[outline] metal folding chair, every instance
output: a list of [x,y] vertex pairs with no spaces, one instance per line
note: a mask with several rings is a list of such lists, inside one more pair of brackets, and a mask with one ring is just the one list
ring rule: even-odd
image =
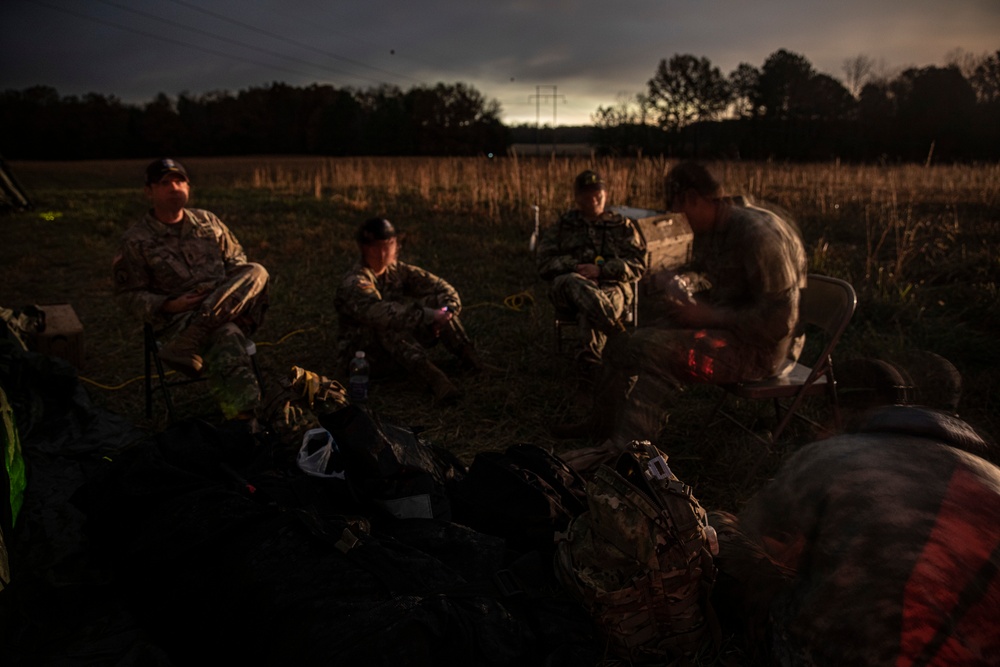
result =
[[[709,419],[709,424],[720,414],[768,446],[777,442],[793,416],[810,421],[798,412],[807,397],[825,396],[836,428],[842,428],[832,357],[843,333],[853,316],[857,302],[855,290],[849,283],[839,279],[811,273],[807,279],[807,286],[800,294],[800,326],[806,330],[817,329],[823,333],[826,341],[811,366],[796,362],[791,371],[781,376],[753,382],[722,385],[723,392]],[[722,408],[730,396],[754,401],[773,400],[777,424],[767,439]],[[785,407],[781,401],[790,401]]]
[[[174,423],[175,417],[173,402],[170,393],[171,388],[204,381],[206,378],[190,378],[182,375],[181,379],[170,380],[163,362],[158,353],[160,345],[158,334],[150,323],[145,323],[143,328],[144,344],[144,378],[146,417],[151,420],[153,409],[153,391],[158,391],[162,394],[169,421]],[[251,361],[254,374],[262,394],[264,386],[261,372],[256,359],[256,346],[254,342],[248,339],[246,349]],[[154,368],[156,373],[155,382],[152,372]]]

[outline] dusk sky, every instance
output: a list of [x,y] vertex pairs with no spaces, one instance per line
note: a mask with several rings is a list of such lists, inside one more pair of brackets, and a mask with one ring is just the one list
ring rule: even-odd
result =
[[979,56],[1000,50],[1000,0],[754,0],[623,0],[615,3],[592,0],[429,0],[406,3],[395,0],[5,0],[0,3],[0,91],[47,84],[66,96],[91,92],[115,96],[127,103],[145,103],[161,92],[173,97],[267,86],[276,80],[300,87],[315,83],[366,89],[386,82],[406,90],[415,85],[464,82],[500,103],[505,123],[587,124],[597,107],[613,105],[620,94],[642,93],[660,60],[681,52],[707,58],[726,75],[743,61],[759,68],[770,54],[781,48],[803,55],[819,71],[843,80],[843,61],[862,54],[875,60],[886,75],[908,68],[942,64],[958,49]]

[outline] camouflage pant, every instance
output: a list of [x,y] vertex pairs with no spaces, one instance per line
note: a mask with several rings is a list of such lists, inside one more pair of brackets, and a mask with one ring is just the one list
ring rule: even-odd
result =
[[600,360],[607,340],[607,334],[615,330],[615,325],[622,317],[630,301],[629,287],[618,284],[599,285],[577,273],[568,273],[557,276],[552,282],[549,292],[549,296],[559,316],[573,316],[577,318],[580,337],[580,348],[579,355],[585,355],[595,360]]
[[268,305],[268,274],[264,267],[254,262],[239,267],[209,294],[196,311],[186,314],[174,322],[175,335],[195,323],[213,331],[203,349],[209,387],[227,420],[242,412],[253,410],[259,402],[260,390],[247,349],[248,339],[261,325]]
[[[429,360],[429,349],[441,342],[448,351],[457,356],[462,356],[462,352],[472,347],[472,342],[466,333],[459,316],[455,314],[447,326],[443,327],[439,333],[435,333],[430,325],[421,325],[413,329],[403,330],[371,327],[363,330],[358,338],[353,341],[353,349],[365,350],[374,376],[385,376],[401,368],[411,373]],[[346,348],[338,364],[345,374],[353,351]],[[439,307],[436,296],[431,296],[417,301],[422,307],[435,308]]]
[[649,327],[636,329],[633,334],[616,336],[608,346],[604,373],[598,391],[596,407],[609,412],[603,419],[613,420],[615,439],[624,445],[633,439],[654,439],[668,415],[667,409],[674,404],[686,383],[726,384],[772,376],[773,351],[746,344],[735,337],[731,332],[722,330],[698,330]]

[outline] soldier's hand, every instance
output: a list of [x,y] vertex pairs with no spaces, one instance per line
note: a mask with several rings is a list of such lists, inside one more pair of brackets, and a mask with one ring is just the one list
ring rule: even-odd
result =
[[688,304],[694,303],[690,285],[685,277],[671,271],[664,271],[655,276],[654,282],[657,288],[663,292],[668,303],[675,306],[682,307]]
[[453,318],[453,314],[448,306],[441,308],[425,308],[425,312],[427,312],[431,319],[430,326],[435,335],[439,336],[442,329]]
[[186,293],[172,299],[165,301],[161,307],[161,311],[168,314],[174,314],[186,312],[193,310],[198,307],[201,303],[208,295],[208,291],[196,291]]

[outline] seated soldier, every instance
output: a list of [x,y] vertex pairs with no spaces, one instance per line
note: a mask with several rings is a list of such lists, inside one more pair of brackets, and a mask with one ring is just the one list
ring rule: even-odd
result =
[[[585,422],[556,427],[554,434],[567,437],[595,436],[599,439],[612,436],[616,446],[655,435],[665,414],[664,407],[672,403],[684,383],[722,384],[763,379],[779,374],[797,359],[805,339],[797,329],[800,290],[806,283],[806,256],[795,224],[766,208],[743,205],[739,200],[722,196],[722,187],[703,165],[688,162],[677,165],[666,176],[667,209],[686,215],[695,236],[692,274],[658,274],[657,281],[664,289],[663,304],[671,315],[662,326],[641,327],[631,335],[618,336],[610,346],[594,409]],[[694,287],[689,280],[696,275]]]
[[145,192],[152,205],[146,215],[123,235],[120,249],[113,262],[114,288],[117,300],[138,319],[151,324],[165,342],[158,355],[168,366],[197,378],[206,370],[209,387],[227,419],[250,419],[259,401],[260,392],[248,353],[246,338],[261,325],[267,305],[268,272],[260,264],[249,262],[239,242],[223,222],[210,211],[185,208],[191,191],[187,171],[179,162],[163,158],[147,166]]
[[586,385],[593,380],[601,363],[603,350],[609,334],[623,329],[622,319],[635,297],[635,284],[645,271],[646,247],[641,235],[633,222],[622,215],[605,210],[607,195],[605,183],[598,173],[588,170],[579,174],[574,181],[575,208],[563,214],[555,224],[544,229],[538,243],[537,266],[540,277],[551,282],[549,295],[558,315],[576,317],[579,323],[580,341],[576,359],[582,383]]
[[365,351],[376,374],[388,365],[396,365],[426,382],[432,391],[436,402],[440,404],[452,402],[460,396],[458,388],[429,358],[428,349],[439,341],[460,360],[466,369],[476,373],[486,368],[478,358],[459,318],[462,306],[458,292],[447,282],[423,269],[397,260],[398,248],[397,233],[390,221],[383,218],[371,218],[360,226],[357,237],[361,258],[344,276],[336,292],[335,306],[339,319],[339,330],[335,361],[337,369],[346,374],[350,360],[357,351]]

